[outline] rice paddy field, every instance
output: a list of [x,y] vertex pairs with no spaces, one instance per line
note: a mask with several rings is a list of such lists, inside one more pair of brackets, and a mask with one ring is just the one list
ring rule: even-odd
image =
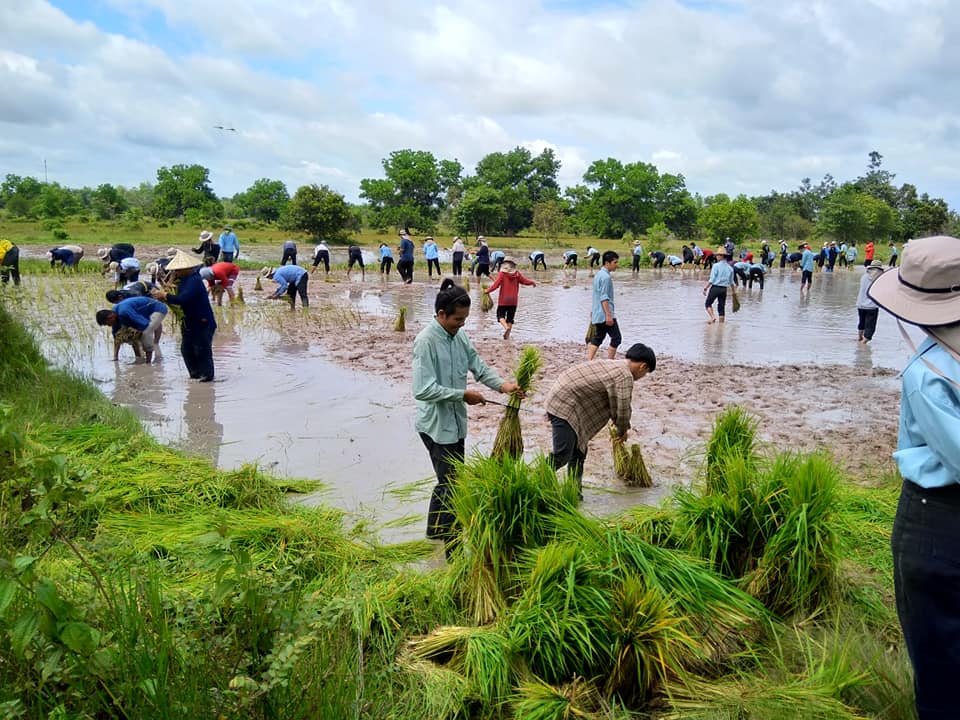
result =
[[[850,397],[803,398],[825,370],[859,394],[896,398],[893,344],[845,366],[834,348],[814,368],[741,365],[760,386],[782,375],[795,384],[766,405],[761,397],[683,390],[683,377],[706,367],[679,352],[635,392],[635,432],[655,488],[623,488],[606,434],[590,446],[597,468],[585,483],[585,501],[543,461],[546,429],[529,415],[552,372],[581,351],[563,336],[565,324],[523,329],[518,315],[518,344],[499,350],[493,320],[478,311],[467,330],[505,376],[523,375],[533,391],[518,408],[487,407],[470,421],[473,444],[453,495],[460,535],[449,562],[419,532],[431,479],[399,390],[409,362],[404,349],[428,317],[433,285],[378,291],[375,304],[368,284],[313,280],[308,314],[264,301],[245,279],[246,306],[218,310],[218,382],[201,388],[181,381],[173,326],[167,325],[158,366],[109,363],[106,335],[91,320],[104,284],[95,274],[66,277],[46,273],[38,262],[19,290],[0,289],[0,454],[0,708],[5,716],[71,718],[622,718],[912,718],[912,682],[893,607],[889,533],[899,488],[889,464],[890,419],[854,427]],[[748,361],[729,340],[712,344],[728,371]],[[575,298],[581,284],[547,277],[546,289]],[[289,418],[270,401],[278,395],[299,400]],[[738,315],[763,309],[755,295]]]

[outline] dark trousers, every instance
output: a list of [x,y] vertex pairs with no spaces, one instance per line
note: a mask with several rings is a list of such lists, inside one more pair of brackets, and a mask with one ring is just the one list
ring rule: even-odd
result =
[[747,272],[741,269],[734,269],[734,285],[740,284],[746,286],[748,281],[748,277]]
[[461,276],[462,274],[463,252],[454,252],[452,260],[452,274],[455,276]]
[[286,265],[288,260],[293,264],[297,264],[297,251],[294,249],[284,249],[282,253],[282,257],[280,263],[281,266]]
[[216,328],[205,326],[197,329],[189,329],[184,328],[182,332],[181,353],[190,377],[204,381],[212,381],[214,377],[214,365],[212,351],[212,341]]
[[641,256],[636,254],[632,255],[632,272],[638,272],[640,267],[640,262]]
[[392,269],[393,259],[390,257],[385,257],[381,259],[380,268],[380,273],[389,275]]
[[20,285],[21,279],[19,269],[19,248],[13,245],[6,253],[3,258],[3,263],[0,267],[0,278],[4,284],[8,283],[11,275],[16,286]]
[[864,309],[858,308],[858,330],[862,332],[865,339],[870,340],[874,335],[879,313],[879,308],[869,309]]
[[764,285],[764,275],[763,271],[751,269],[749,273],[748,280],[748,286],[752,288],[754,281],[758,282],[761,290],[763,289]]
[[590,256],[590,260],[589,267],[595,267],[601,265],[601,255],[597,254]]
[[439,277],[441,274],[439,260],[435,258],[427,259],[428,269],[428,274],[432,279],[432,273],[434,267]]
[[222,261],[232,263],[234,259],[234,252],[228,251],[222,251]]
[[321,251],[316,254],[314,258],[313,267],[315,268],[322,263],[324,266],[325,272],[329,273],[329,269],[330,265],[329,260],[329,251]]
[[547,266],[546,264],[544,255],[538,255],[534,257],[532,269],[536,272],[538,265],[541,265],[543,270],[547,270]]
[[438,444],[426,434],[420,432],[420,437],[429,454],[437,479],[437,484],[433,491],[429,505],[426,537],[441,539],[449,542],[454,537],[455,516],[450,505],[451,485],[455,478],[456,464],[464,461],[464,438],[453,444]]
[[944,720],[957,717],[957,678],[960,671],[960,524],[956,521],[960,510],[960,485],[928,490],[908,481],[904,481],[891,536],[897,611],[913,669],[917,711],[920,720]]
[[888,265],[888,267],[896,267],[898,259],[898,255],[892,255],[889,260]]
[[721,317],[725,317],[725,307],[727,292],[727,288],[715,285],[711,285],[709,289],[708,294],[705,300],[705,308],[710,308],[716,300],[717,305],[717,314]]
[[781,252],[780,257],[780,262],[779,266],[781,269],[785,268],[787,260],[787,255],[785,252]]
[[414,265],[413,261],[407,260],[399,260],[397,263],[397,270],[404,282],[408,284],[412,283],[413,279],[413,275]]
[[297,294],[299,294],[302,306],[309,307],[309,301],[307,293],[308,276],[305,272],[296,285],[289,284],[286,291],[291,303],[291,307],[295,307]]
[[550,456],[550,461],[555,470],[567,466],[569,475],[575,478],[578,484],[578,489],[582,489],[582,478],[584,465],[587,453],[579,451],[577,434],[569,423],[563,419],[548,413],[552,431],[553,451]]
[[490,277],[489,268],[489,264],[478,263],[476,267],[476,277],[487,276],[488,278]]

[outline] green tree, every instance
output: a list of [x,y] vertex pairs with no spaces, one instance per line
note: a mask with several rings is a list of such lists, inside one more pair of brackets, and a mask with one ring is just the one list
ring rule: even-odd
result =
[[419,230],[432,231],[444,206],[447,190],[459,183],[459,178],[462,168],[456,160],[438,162],[431,152],[406,149],[394,151],[382,161],[385,178],[364,178],[360,184],[360,197],[367,201],[370,212],[370,222],[376,228],[415,228]]
[[103,220],[111,220],[125,213],[130,206],[121,190],[110,184],[106,183],[98,186],[91,194],[91,206],[97,218]]
[[535,231],[543,236],[544,240],[548,245],[556,243],[559,235],[566,223],[566,216],[560,200],[546,200],[535,204],[533,208],[533,215],[532,226]]
[[[533,219],[533,208],[536,203],[559,198],[559,186],[556,179],[561,164],[551,149],[546,148],[535,158],[527,148],[517,147],[507,152],[488,153],[477,165],[475,176],[465,181],[464,186],[468,189],[483,186],[494,191],[503,209],[502,226],[488,231],[511,235],[531,226]],[[484,197],[493,197],[487,193]]]
[[506,212],[499,194],[495,189],[483,185],[467,189],[464,193],[452,214],[452,224],[456,232],[463,235],[491,234],[500,231],[506,220]]
[[356,216],[342,195],[332,190],[326,185],[311,184],[299,187],[289,202],[279,224],[286,230],[308,233],[317,240],[345,241],[349,235],[348,230],[355,226]]
[[593,233],[606,238],[619,238],[629,232],[634,238],[642,235],[648,227],[662,220],[660,176],[655,166],[641,162],[625,164],[613,158],[594,161],[584,174],[583,178],[590,191],[590,198],[580,212],[583,223]]
[[704,207],[700,213],[700,224],[714,241],[721,242],[728,237],[739,245],[749,238],[757,237],[759,230],[759,214],[756,207],[751,200],[742,194],[731,200],[725,193],[706,198]]
[[883,155],[876,151],[872,151],[869,155],[869,160],[867,172],[853,183],[857,190],[873,197],[892,207],[896,205],[897,195],[897,190],[893,183],[895,175],[881,168]]
[[135,188],[126,188],[120,185],[118,188],[124,199],[130,207],[139,209],[143,215],[154,216],[154,186],[150,183],[146,182],[142,182]]
[[244,192],[236,194],[233,198],[237,211],[243,215],[265,221],[272,222],[278,221],[290,199],[289,193],[283,181],[260,178]]
[[83,209],[75,193],[68,188],[63,187],[56,183],[46,183],[42,185],[40,194],[33,208],[33,212],[40,217],[51,219],[56,218],[61,218],[78,213]]
[[209,184],[209,170],[201,165],[189,165],[178,164],[169,168],[161,167],[157,172],[157,183],[154,188],[154,216],[165,218],[186,217],[188,209],[195,211],[192,215],[207,218],[223,217],[223,208]]
[[818,236],[831,236],[842,242],[857,244],[871,239],[877,242],[889,240],[896,236],[899,226],[897,215],[892,207],[882,200],[859,190],[855,183],[847,183],[839,188],[827,198],[821,211],[816,230]]
[[29,217],[35,215],[34,206],[39,199],[42,189],[42,184],[33,177],[23,177],[13,174],[7,174],[3,182],[0,186],[0,200],[8,212],[13,216]]

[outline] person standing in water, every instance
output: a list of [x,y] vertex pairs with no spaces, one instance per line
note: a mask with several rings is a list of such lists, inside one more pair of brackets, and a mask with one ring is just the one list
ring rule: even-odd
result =
[[488,294],[499,290],[497,310],[497,320],[504,329],[503,339],[509,339],[514,323],[515,315],[518,303],[519,285],[536,286],[535,282],[522,275],[517,269],[516,263],[512,257],[506,256],[502,262],[500,271],[495,280],[484,292]]
[[708,325],[716,322],[717,318],[714,313],[713,304],[717,302],[717,313],[720,323],[725,323],[725,307],[727,290],[734,282],[734,269],[728,262],[724,262],[727,251],[725,247],[718,247],[713,254],[718,260],[713,263],[708,281],[703,289],[703,294],[706,295],[705,308],[709,318]]

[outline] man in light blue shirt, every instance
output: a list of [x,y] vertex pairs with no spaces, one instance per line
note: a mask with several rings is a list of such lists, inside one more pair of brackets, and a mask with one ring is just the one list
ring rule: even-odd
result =
[[592,335],[588,343],[587,360],[593,360],[605,337],[609,336],[609,344],[607,352],[608,359],[615,359],[618,347],[622,339],[621,333],[615,315],[613,281],[611,273],[618,268],[619,255],[614,251],[605,251],[602,256],[602,268],[594,275],[593,284],[591,322],[593,326]]
[[222,256],[223,262],[233,262],[239,255],[239,245],[238,238],[232,230],[232,226],[225,226],[224,231],[219,235],[218,242]]
[[717,311],[720,323],[725,323],[725,306],[727,290],[734,282],[734,270],[732,265],[725,261],[727,251],[725,247],[718,247],[714,253],[717,259],[712,265],[709,279],[703,289],[703,294],[706,295],[705,308],[709,318],[708,325],[716,322],[712,303],[717,302]]
[[642,256],[642,246],[640,240],[635,240],[633,245],[632,256],[632,273],[638,273]]
[[428,277],[432,279],[433,270],[435,267],[438,277],[442,276],[439,262],[439,249],[433,237],[427,236],[424,243],[424,256],[427,262],[428,270]]
[[302,267],[298,265],[284,265],[276,268],[264,268],[260,273],[278,284],[277,290],[268,297],[272,299],[280,298],[286,292],[292,309],[295,307],[297,294],[299,294],[303,307],[309,307],[309,302],[307,291],[309,273]]
[[812,285],[812,278],[814,270],[815,256],[808,244],[803,244],[798,248],[802,250],[800,263],[801,275],[801,292],[806,287],[808,291]]

